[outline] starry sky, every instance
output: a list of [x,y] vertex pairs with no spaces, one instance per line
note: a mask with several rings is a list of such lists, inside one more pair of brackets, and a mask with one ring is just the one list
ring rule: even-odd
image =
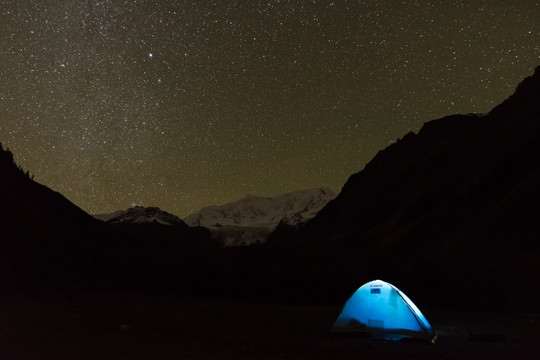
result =
[[135,0],[0,0],[0,141],[14,152],[17,163],[35,175],[35,180],[58,191],[89,213],[106,213],[136,205],[157,206],[182,218],[204,206],[232,202],[247,194],[269,196],[311,187],[327,186],[338,192],[350,175],[361,170],[376,153],[410,131],[418,131],[424,122],[454,113],[486,112],[512,94],[518,83],[540,64],[540,0],[413,1],[379,0],[337,1],[267,0],[171,1]]

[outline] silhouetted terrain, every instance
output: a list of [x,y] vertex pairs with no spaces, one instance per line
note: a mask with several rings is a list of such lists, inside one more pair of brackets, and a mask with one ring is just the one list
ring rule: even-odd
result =
[[[540,66],[533,76],[522,81],[514,95],[486,115],[455,115],[426,123],[417,135],[412,133],[382,151],[360,172],[351,176],[341,193],[300,230],[282,223],[266,245],[235,248],[211,248],[207,231],[189,235],[183,222],[171,227],[172,214],[161,214],[154,208],[129,210],[107,223],[93,218],[59,194],[38,183],[14,163],[12,153],[0,148],[0,289],[3,298],[0,316],[0,354],[5,358],[138,358],[349,358],[361,355],[372,358],[403,357],[507,358],[511,356],[538,358],[538,315],[511,313],[540,311],[540,245],[539,203],[540,193]],[[387,280],[401,288],[420,307],[440,336],[439,343],[385,343],[364,339],[331,336],[328,332],[342,305],[357,287],[376,278]],[[155,220],[142,222],[132,215],[142,214]],[[477,312],[449,312],[453,307]],[[486,314],[492,310],[511,314]]]
[[189,228],[184,223],[165,228],[158,224],[137,224],[123,223],[117,226],[112,226],[89,215],[58,193],[36,182],[14,163],[12,152],[0,148],[0,291],[33,292],[40,291],[86,289],[129,289],[133,290],[170,289],[175,280],[170,279],[171,272],[185,274],[184,268],[191,263],[192,255],[187,253],[191,247],[208,247],[211,241],[209,232],[202,228]]
[[220,247],[219,242],[211,238],[210,232],[207,228],[200,226],[189,227],[183,220],[156,207],[145,207],[137,206],[126,210],[108,214],[94,215],[95,218],[102,220],[133,238],[150,243],[163,243],[175,246],[179,244],[186,247],[202,248],[209,247]]
[[[524,80],[513,95],[486,115],[455,115],[426,123],[418,134],[410,133],[396,143],[383,150],[360,172],[351,176],[336,199],[327,205],[296,237],[296,248],[318,248],[320,255],[314,264],[309,259],[307,268],[314,269],[314,273],[304,275],[309,279],[317,278],[328,283],[328,290],[345,288],[343,283],[358,284],[377,278],[383,278],[415,292],[421,299],[441,305],[505,309],[539,309],[540,239],[539,205],[540,201],[540,66],[534,75]],[[328,271],[339,282],[326,278]],[[297,250],[299,259],[305,258],[301,251]]]
[[267,245],[232,249],[210,248],[205,230],[181,239],[178,234],[186,229],[185,223],[172,228],[159,224],[119,223],[115,226],[94,219],[59,194],[35,182],[14,164],[12,153],[0,149],[0,222],[2,289],[77,287],[84,283],[93,288],[172,292],[197,295],[305,303],[320,302],[342,303],[360,284],[378,278],[389,281],[405,291],[420,305],[501,310],[536,311],[540,302],[540,286],[537,279],[540,268],[540,226],[537,221],[540,188],[540,67],[535,74],[521,82],[514,95],[486,115],[455,115],[426,123],[418,134],[411,133],[382,151],[360,172],[351,176],[336,199],[323,208],[312,221],[299,230],[280,225]]
[[63,286],[73,281],[84,282],[103,275],[104,268],[110,265],[105,263],[110,256],[105,256],[103,251],[113,243],[120,240],[118,235],[112,228],[93,218],[58,193],[33,181],[28,175],[15,165],[11,152],[5,150],[0,147],[0,192],[1,196],[0,209],[0,235],[2,288],[34,288]]

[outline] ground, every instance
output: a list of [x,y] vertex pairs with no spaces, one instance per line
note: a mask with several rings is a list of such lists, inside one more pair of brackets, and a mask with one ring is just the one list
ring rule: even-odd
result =
[[7,360],[44,359],[291,359],[363,359],[414,358],[477,359],[540,358],[540,314],[504,314],[453,312],[436,309],[421,309],[440,336],[435,344],[420,342],[392,342],[359,337],[333,335],[329,331],[340,310],[340,306],[290,305],[238,302],[167,295],[110,294],[6,296],[0,298],[0,359]]

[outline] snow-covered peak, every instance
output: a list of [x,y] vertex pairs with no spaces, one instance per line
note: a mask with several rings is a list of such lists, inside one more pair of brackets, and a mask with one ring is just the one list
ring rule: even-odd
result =
[[184,220],[189,226],[202,226],[210,228],[217,228],[223,226],[260,227],[267,227],[272,228],[276,226],[283,220],[291,224],[296,224],[310,219],[331,200],[335,198],[335,193],[331,190],[327,188],[316,188],[287,193],[276,197],[262,197],[249,195],[237,201],[220,206],[214,206],[206,207],[195,213],[188,216]]
[[107,214],[102,214],[94,215],[95,218],[113,224],[132,224],[155,223],[171,226],[177,224],[183,224],[182,220],[176,216],[166,212],[156,207],[148,207],[136,206],[126,210],[122,210]]

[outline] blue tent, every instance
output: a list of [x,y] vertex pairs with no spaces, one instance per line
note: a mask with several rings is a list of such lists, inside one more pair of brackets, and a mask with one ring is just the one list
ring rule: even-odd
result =
[[358,289],[354,293],[345,304],[339,316],[332,327],[332,332],[342,332],[346,333],[363,332],[371,333],[373,337],[377,337],[392,340],[400,340],[406,337],[417,338],[434,341],[435,335],[431,326],[421,312],[409,298],[395,286],[380,280],[375,280],[365,284]]

